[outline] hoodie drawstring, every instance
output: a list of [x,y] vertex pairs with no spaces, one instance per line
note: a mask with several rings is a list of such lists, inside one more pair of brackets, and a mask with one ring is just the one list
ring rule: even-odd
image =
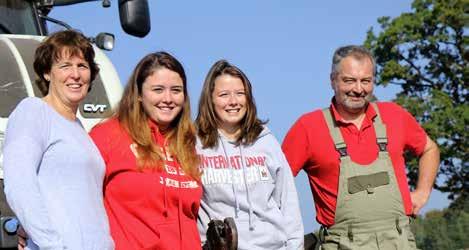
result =
[[[247,182],[246,172],[245,161],[242,151],[242,144],[241,144],[239,145],[238,145],[241,161],[242,166],[243,178],[246,191],[248,204],[249,208],[249,229],[252,231],[255,227],[253,221],[253,212],[252,205],[250,197],[249,188]],[[231,171],[232,179],[232,188],[234,196],[235,202],[235,217],[238,218],[240,209],[239,201],[238,200],[237,193],[234,180],[235,173],[228,156],[226,150],[225,146],[221,137],[219,135],[219,140],[226,158],[227,162],[228,165]]]
[[[182,234],[181,214],[182,212],[180,188],[180,173],[179,168],[174,165],[173,166],[177,171],[178,181],[177,193],[178,201],[178,212],[177,216],[178,216],[179,237],[180,242],[179,247],[179,249],[182,249],[182,241],[183,243]],[[166,218],[168,217],[167,195],[166,192],[166,182],[164,177],[163,176],[164,184],[164,188],[163,186],[164,192],[164,212],[163,212]],[[166,157],[168,156],[166,149],[167,144],[166,139],[163,144],[162,151],[163,149],[164,158],[163,156],[164,171],[166,171],[166,167],[167,161]],[[175,160],[173,157],[173,161]]]
[[249,228],[251,231],[254,230],[255,227],[253,221],[253,212],[252,205],[250,197],[249,188],[247,182],[245,167],[245,163],[242,151],[242,145],[239,145],[239,152],[240,154],[243,171],[243,175],[245,187],[246,189],[247,199],[249,207]]
[[164,203],[163,216],[167,218],[168,216],[168,212],[167,197],[166,184],[166,180],[163,176],[162,178],[163,182]]
[[[181,203],[180,184],[180,178],[179,180],[180,173],[179,168],[173,165],[176,168],[179,184],[178,188],[177,186],[178,206],[178,215],[179,237],[180,244],[179,245],[179,249],[182,249],[182,244],[183,240],[182,235],[182,223],[181,219],[182,207]],[[168,213],[168,200],[167,195],[166,178],[162,176],[161,177],[163,186],[164,202],[163,216],[167,218],[168,218],[169,214]],[[162,149],[163,153],[163,171],[165,171],[166,173],[167,157],[168,155],[166,149],[167,143],[166,139],[163,139]],[[156,129],[152,127],[151,130],[153,137],[153,138],[158,145],[160,141]]]
[[180,240],[179,249],[182,249],[182,244],[183,240],[182,235],[183,235],[182,228],[182,221],[181,216],[182,212],[181,199],[181,193],[180,195],[181,189],[181,185],[180,181],[181,181],[179,177],[180,177],[180,173],[179,168],[176,168],[179,182],[177,190],[178,202],[178,214],[179,230],[179,234]]
[[[163,189],[164,201],[163,216],[167,218],[168,216],[168,205],[167,196],[166,179],[164,176],[160,176],[160,181],[162,181]],[[153,137],[153,140],[157,143],[155,144],[160,145],[160,141],[158,137],[158,130],[153,127],[151,127],[151,133]],[[164,170],[166,163],[166,151],[165,149],[166,143],[164,140],[162,148],[164,156],[163,159],[163,171],[166,171]]]
[[223,140],[222,140],[219,135],[219,140],[223,150],[225,157],[227,161],[228,166],[229,166],[232,178],[232,183],[231,181],[233,193],[235,201],[235,217],[238,218],[240,209],[239,202],[237,197],[237,193],[234,182],[234,175],[235,177],[234,169],[232,166],[227,154]]

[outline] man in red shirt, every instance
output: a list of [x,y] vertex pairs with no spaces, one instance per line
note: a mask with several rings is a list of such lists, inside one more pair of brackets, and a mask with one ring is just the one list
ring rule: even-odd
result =
[[[409,216],[416,215],[428,200],[434,183],[439,164],[439,151],[437,146],[427,135],[411,114],[396,104],[389,102],[370,103],[374,84],[375,63],[371,53],[361,46],[346,46],[337,49],[333,56],[332,71],[330,76],[332,88],[335,94],[329,108],[314,111],[301,116],[286,135],[282,147],[294,174],[304,169],[308,176],[316,207],[317,220],[322,226],[321,235],[322,249],[389,249],[416,249],[413,236],[409,229]],[[419,176],[416,189],[410,193],[407,183],[403,153],[408,149],[419,157]]]

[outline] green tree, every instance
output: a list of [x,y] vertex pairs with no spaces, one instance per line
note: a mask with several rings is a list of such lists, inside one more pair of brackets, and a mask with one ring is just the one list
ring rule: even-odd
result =
[[411,224],[412,230],[415,234],[416,238],[416,242],[419,249],[429,250],[464,249],[469,249],[469,238],[466,236],[469,229],[469,210],[468,201],[466,200],[465,204],[461,207],[450,207],[441,211],[437,210],[430,211],[423,216],[420,216]]
[[[402,91],[398,93],[395,101],[412,113],[431,137],[436,141],[440,148],[441,154],[440,176],[435,188],[443,192],[448,192],[450,199],[466,198],[469,191],[469,141],[468,137],[469,125],[469,109],[468,104],[469,88],[469,70],[468,66],[469,54],[468,48],[469,0],[414,0],[411,12],[402,14],[396,18],[382,17],[378,19],[381,29],[376,35],[371,27],[368,32],[365,44],[375,55],[377,66],[377,75],[376,84],[381,85],[396,84],[402,86]],[[417,159],[409,160],[408,168],[409,172],[409,183],[413,188],[417,180]]]

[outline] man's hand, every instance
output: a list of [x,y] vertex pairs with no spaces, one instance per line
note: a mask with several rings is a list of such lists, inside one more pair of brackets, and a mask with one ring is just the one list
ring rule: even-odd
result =
[[430,192],[427,192],[416,190],[410,193],[412,204],[412,213],[414,216],[418,215],[421,209],[427,202],[429,198],[430,194]]

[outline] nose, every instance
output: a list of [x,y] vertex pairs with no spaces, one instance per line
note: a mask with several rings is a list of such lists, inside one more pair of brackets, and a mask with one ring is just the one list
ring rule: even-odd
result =
[[229,98],[229,105],[234,106],[238,104],[238,102],[237,98],[236,93],[230,93]]
[[163,93],[163,102],[168,103],[172,102],[172,95],[170,90],[165,90]]
[[77,79],[80,78],[80,75],[78,67],[72,67],[71,70],[70,75],[73,79]]
[[354,92],[358,93],[362,93],[363,91],[363,87],[361,82],[359,81],[354,85],[353,90]]

